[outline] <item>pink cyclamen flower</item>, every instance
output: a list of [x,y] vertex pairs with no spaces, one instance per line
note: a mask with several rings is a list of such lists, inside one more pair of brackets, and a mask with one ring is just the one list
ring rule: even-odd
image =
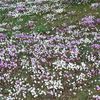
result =
[[92,97],[96,100],[100,100],[100,96],[99,95],[95,95]]
[[97,85],[96,88],[96,90],[100,90],[100,86]]
[[97,18],[96,21],[97,24],[100,24],[100,18]]
[[0,40],[2,40],[6,39],[6,35],[4,33],[0,33]]
[[85,16],[87,17],[82,18],[81,23],[82,25],[90,27],[95,27],[96,23],[95,18],[94,16]]
[[96,99],[96,100],[100,100],[100,96],[99,95]]
[[16,11],[21,12],[27,11],[26,10],[26,9],[25,5],[21,4],[19,4],[18,6],[17,4]]
[[0,58],[0,68],[4,68],[5,66],[4,67],[4,63]]
[[96,49],[100,49],[100,45],[98,44],[93,44],[91,47]]

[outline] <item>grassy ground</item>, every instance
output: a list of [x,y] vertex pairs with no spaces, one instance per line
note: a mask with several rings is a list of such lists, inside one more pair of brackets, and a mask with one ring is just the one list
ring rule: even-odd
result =
[[[91,15],[98,17],[100,17],[100,16],[99,12],[100,13],[99,9],[93,10],[91,9],[89,4],[82,4],[84,5],[80,4],[81,5],[76,4],[68,5],[64,4],[63,3],[62,8],[64,8],[64,11],[61,13],[55,14],[56,13],[52,11],[50,12],[40,12],[36,14],[32,13],[34,14],[30,13],[30,15],[23,15],[19,17],[15,18],[9,17],[7,17],[7,14],[9,10],[8,9],[2,10],[0,8],[0,20],[1,24],[3,23],[7,23],[4,27],[6,31],[4,32],[11,34],[9,33],[13,34],[11,33],[17,31],[15,30],[12,29],[13,27],[21,25],[21,29],[19,30],[18,31],[27,33],[31,33],[33,31],[28,28],[30,27],[27,27],[27,24],[29,20],[34,21],[35,25],[34,29],[33,30],[37,32],[42,32],[46,33],[45,32],[50,30],[51,32],[53,26],[54,27],[59,27],[63,25],[65,23],[67,23],[67,25],[73,25],[78,24],[82,17],[86,16]],[[43,18],[48,14],[54,14],[55,18],[57,18],[52,21],[47,21],[46,18]],[[72,15],[70,12],[70,11],[74,12]],[[20,19],[21,17],[21,21]]]

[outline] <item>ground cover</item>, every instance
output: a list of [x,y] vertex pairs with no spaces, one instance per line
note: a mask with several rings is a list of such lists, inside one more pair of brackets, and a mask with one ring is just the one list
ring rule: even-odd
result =
[[46,2],[29,2],[9,3],[5,3],[1,2],[0,5],[0,100],[100,100],[100,53],[100,4],[98,1],[95,3],[71,3],[71,4],[60,2],[55,2],[50,1]]

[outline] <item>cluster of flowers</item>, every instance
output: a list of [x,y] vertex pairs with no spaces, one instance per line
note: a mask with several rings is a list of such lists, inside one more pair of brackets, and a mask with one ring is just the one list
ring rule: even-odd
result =
[[82,17],[81,24],[85,26],[94,27],[98,24],[100,24],[100,18],[96,18],[93,16],[87,16],[83,18]]
[[[22,98],[27,98],[27,94],[31,93],[32,97],[37,98],[35,97],[42,96],[47,96],[56,97],[60,97],[63,95],[65,95],[63,91],[66,90],[68,93],[68,95],[76,95],[76,94],[78,90],[83,91],[84,87],[88,86],[91,79],[92,78],[96,76],[100,75],[99,60],[99,53],[100,47],[99,43],[96,43],[95,39],[97,40],[99,36],[98,34],[94,35],[94,37],[88,42],[89,39],[78,38],[77,40],[72,37],[65,36],[65,34],[59,34],[59,32],[58,32],[54,35],[42,35],[34,33],[32,34],[22,34],[24,33],[14,35],[9,39],[5,34],[1,33],[0,34],[0,70],[1,68],[0,77],[0,93],[1,97],[8,98],[12,98],[20,100],[19,98],[24,97]],[[5,88],[5,85],[6,87],[8,83],[12,87]],[[14,72],[15,76],[11,76]],[[94,93],[90,93],[91,96]],[[5,91],[7,92],[5,96]]]
[[[100,77],[99,79],[100,73],[100,60],[99,62],[100,56],[100,41],[99,43],[100,37],[99,32],[87,32],[86,28],[84,28],[78,29],[76,25],[71,25],[67,27],[66,28],[66,24],[64,27],[53,27],[54,29],[54,33],[49,32],[47,32],[51,34],[36,34],[38,33],[28,34],[22,33],[18,34],[15,32],[10,38],[3,33],[0,33],[0,88],[0,99],[9,100],[29,100],[30,97],[33,100],[40,98],[39,97],[44,100],[46,99],[63,100],[63,96],[67,100],[72,96],[76,96],[79,91],[83,92],[87,90],[86,88],[91,87],[95,89],[90,89],[88,90],[89,100],[94,99],[99,100],[100,98],[99,94],[100,92]],[[8,15],[11,16],[18,17],[18,15],[22,15],[26,14],[27,15],[33,13],[38,13],[42,11],[46,13],[50,11],[50,10],[55,13],[53,14],[47,14],[44,18],[50,21],[56,20],[56,17],[55,17],[57,13],[62,13],[64,10],[60,3],[52,4],[50,8],[47,4],[41,5],[31,5],[31,3],[29,8],[23,3],[18,3],[14,8],[14,10],[8,12]],[[100,18],[96,18],[93,16],[85,16],[81,21],[82,25],[84,25],[90,27],[95,27],[95,26],[100,24]],[[29,21],[29,27],[33,28],[34,21]],[[69,12],[66,12],[70,15],[76,13],[73,11]],[[98,4],[93,4],[95,5],[91,5],[91,7],[98,7]],[[15,27],[12,29],[18,29],[21,27]],[[39,2],[41,3],[41,0],[35,1],[36,3]],[[20,19],[18,20],[22,20],[24,19]]]

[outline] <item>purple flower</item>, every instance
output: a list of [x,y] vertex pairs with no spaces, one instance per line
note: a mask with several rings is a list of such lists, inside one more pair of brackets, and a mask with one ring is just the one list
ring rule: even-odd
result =
[[96,49],[100,49],[100,45],[98,44],[93,44],[91,47]]
[[4,64],[2,60],[0,58],[0,68],[4,68]]
[[99,95],[96,95],[92,97],[96,99],[94,100],[100,100],[100,96]]
[[96,90],[100,90],[100,86],[97,85],[96,88]]
[[26,9],[25,5],[21,4],[19,4],[18,6],[17,4],[16,11],[21,12],[27,11],[26,10]]
[[80,43],[80,41],[76,40],[72,40],[71,43],[73,45],[77,44],[78,46]]
[[93,16],[87,16],[83,18],[82,17],[81,23],[82,25],[90,27],[95,27],[96,23],[95,21],[95,17]]
[[6,39],[6,35],[4,33],[0,33],[0,40],[2,40]]
[[25,34],[23,33],[21,34],[17,34],[16,33],[15,38],[20,39],[29,39],[33,38],[33,36],[29,34]]
[[97,18],[96,21],[97,24],[100,24],[100,18]]
[[12,56],[16,56],[17,50],[16,51],[16,46],[14,45],[9,45],[7,49],[10,55]]
[[100,34],[98,34],[95,36],[97,40],[100,40]]
[[0,68],[16,68],[17,67],[17,63],[13,61],[4,61],[0,59]]

